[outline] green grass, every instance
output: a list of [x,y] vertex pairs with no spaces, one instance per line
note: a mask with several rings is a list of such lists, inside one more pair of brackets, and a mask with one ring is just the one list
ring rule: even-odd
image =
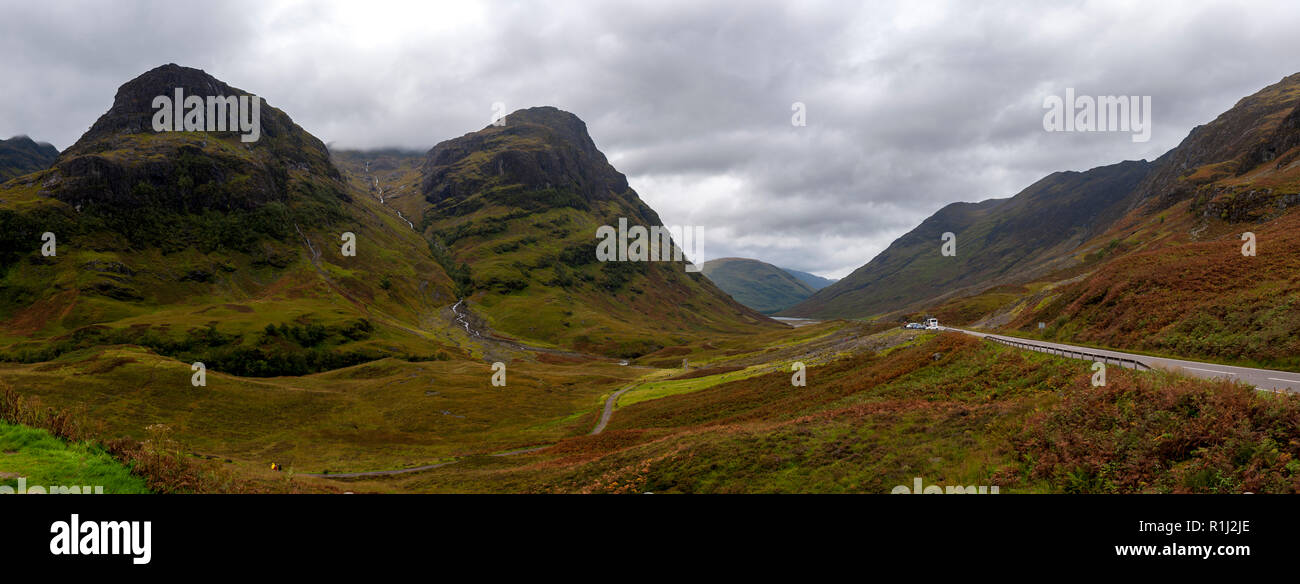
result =
[[19,485],[18,478],[25,478],[26,488],[40,487],[47,490],[52,486],[63,487],[102,487],[105,494],[148,493],[144,479],[131,474],[128,468],[115,460],[99,446],[90,442],[68,443],[43,430],[0,422],[0,485],[17,489]]
[[166,424],[188,452],[232,460],[236,467],[259,471],[275,461],[296,472],[345,472],[405,468],[465,455],[495,452],[550,442],[589,432],[594,422],[590,415],[573,417],[575,412],[590,410],[597,397],[638,377],[641,370],[608,362],[550,364],[508,359],[508,386],[492,388],[490,363],[464,360],[414,362],[386,359],[324,373],[296,377],[246,378],[209,370],[206,388],[191,387],[189,364],[128,346],[81,350],[53,362],[38,364],[0,364],[0,381],[57,409],[84,408],[88,418],[104,425],[104,436],[146,439],[149,425]]
[[736,371],[689,379],[656,381],[647,382],[623,394],[619,399],[616,405],[620,407],[626,407],[640,402],[702,390],[723,383],[751,377],[769,371],[770,367],[755,366]]

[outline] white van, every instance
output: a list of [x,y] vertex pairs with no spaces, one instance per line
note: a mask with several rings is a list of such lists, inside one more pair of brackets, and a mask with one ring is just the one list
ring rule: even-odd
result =
[[925,322],[925,328],[928,330],[937,330],[940,328],[938,318],[928,318]]

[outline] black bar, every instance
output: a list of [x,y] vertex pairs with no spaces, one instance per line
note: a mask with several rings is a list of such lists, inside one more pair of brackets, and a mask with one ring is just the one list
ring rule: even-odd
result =
[[[1148,568],[1177,571],[1291,562],[1298,507],[1282,496],[1249,495],[1199,496],[1000,495],[976,497],[915,497],[880,494],[851,496],[422,496],[418,495],[184,496],[19,496],[0,499],[6,533],[0,556],[11,573],[31,573],[30,569],[77,569],[159,575],[272,567],[272,572],[290,574],[428,564],[435,571],[476,564],[498,579],[502,569],[548,570],[565,568],[596,575],[600,565],[621,573],[651,570],[770,570],[796,566],[813,576],[817,570],[875,562],[959,569],[1020,570],[1027,566],[1087,566],[1089,570]],[[137,566],[123,556],[55,556],[50,553],[51,523],[68,520],[74,512],[83,521],[149,521],[153,527],[150,564]],[[1250,545],[1249,557],[1118,557],[1114,546],[1171,544],[1188,545]],[[1209,533],[1207,521],[1247,521],[1248,531],[1239,534]],[[1141,522],[1183,522],[1187,527],[1173,535],[1139,530]],[[1191,521],[1202,521],[1202,531],[1189,531]]]

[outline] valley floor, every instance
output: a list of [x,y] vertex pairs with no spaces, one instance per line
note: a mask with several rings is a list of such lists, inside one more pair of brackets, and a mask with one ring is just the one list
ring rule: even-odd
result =
[[[1300,399],[1226,381],[1194,379],[1170,372],[1110,369],[1105,387],[1092,387],[1089,363],[1000,345],[954,332],[914,331],[837,320],[759,334],[705,339],[647,354],[631,364],[541,354],[511,362],[508,386],[492,387],[489,364],[459,361],[414,363],[389,359],[315,375],[259,379],[220,376],[208,391],[163,386],[161,376],[186,374],[185,365],[128,347],[91,351],[40,365],[0,365],[0,380],[58,406],[84,404],[108,437],[145,437],[141,428],[166,426],[182,451],[225,478],[202,482],[193,490],[273,492],[693,493],[888,493],[900,485],[997,486],[1001,492],[1294,492],[1300,490]],[[806,385],[795,384],[797,364],[805,366]],[[84,375],[109,366],[115,375]],[[269,461],[286,466],[286,472],[269,471]]]

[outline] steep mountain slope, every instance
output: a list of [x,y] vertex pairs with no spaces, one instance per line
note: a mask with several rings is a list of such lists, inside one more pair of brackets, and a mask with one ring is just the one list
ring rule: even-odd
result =
[[366,194],[394,212],[412,229],[416,229],[416,223],[428,206],[419,190],[421,178],[420,169],[424,162],[425,151],[412,151],[396,149],[380,149],[368,151],[331,150],[331,159],[343,173],[347,181],[355,190]]
[[767,263],[747,258],[720,258],[704,262],[702,272],[720,288],[742,304],[763,313],[773,313],[794,305],[815,293],[813,288],[786,271]]
[[633,357],[683,342],[698,333],[740,333],[778,325],[732,300],[701,274],[686,271],[683,262],[597,261],[597,229],[602,226],[617,227],[622,218],[631,226],[661,226],[658,215],[642,201],[596,147],[580,118],[550,106],[512,112],[503,126],[491,126],[432,147],[422,167],[420,188],[426,204],[416,224],[439,251],[471,308],[492,330],[531,341],[620,357]]
[[[270,104],[260,107],[261,138],[243,143],[238,132],[153,132],[153,97],[172,96],[178,87],[190,96],[248,96],[197,69],[166,64],[122,85],[108,111],[48,169],[8,182],[0,193],[0,344],[0,358],[38,362],[84,348],[113,344],[137,344],[182,360],[201,360],[212,369],[242,375],[304,374],[392,355],[433,355],[443,349],[417,327],[436,320],[438,307],[454,302],[450,281],[417,233],[369,197],[356,197],[331,162],[323,144]],[[343,255],[343,233],[355,235],[356,255]],[[42,254],[45,232],[55,236],[55,254]]]
[[[890,245],[885,251],[845,278],[821,290],[802,303],[781,313],[786,316],[829,317],[866,317],[930,304],[947,297],[976,293],[987,287],[1026,281],[1077,262],[1072,254],[1084,243],[1112,226],[1134,204],[1134,189],[1152,167],[1146,161],[1130,161],[1081,172],[1068,171],[1050,174],[1009,199],[992,199],[977,203],[955,203],[947,206]],[[943,233],[955,234],[955,256],[942,256]]]
[[[1158,160],[1159,169],[1142,186],[1136,209],[1095,243],[1106,242],[1107,259],[1074,282],[1046,292],[1008,314],[1009,327],[1037,333],[1036,322],[1048,324],[1042,334],[1052,338],[1300,370],[1300,318],[1292,307],[1300,302],[1300,236],[1300,220],[1293,208],[1300,200],[1300,77],[1297,73],[1245,99],[1210,123],[1197,128],[1177,147]],[[1255,235],[1255,256],[1243,255],[1243,233]]]
[[[1293,209],[1300,200],[1300,77],[1298,73],[1247,97],[1209,123],[1193,130],[1178,146],[1156,160],[1128,199],[1128,212],[1082,245],[1055,270],[1015,285],[991,286],[976,294],[932,299],[922,308],[949,323],[1015,331],[1029,336],[1248,365],[1300,371],[1300,316],[1292,307],[1300,303],[1300,287],[1295,276],[1300,267],[1300,217]],[[1255,255],[1243,255],[1246,233],[1254,235]]]
[[53,162],[59,153],[55,147],[47,143],[38,143],[26,136],[16,136],[6,140],[0,140],[0,182],[49,167]]
[[817,275],[788,268],[780,268],[802,282],[806,284],[814,290],[819,290],[828,286],[839,280],[821,277]]
[[1296,73],[1243,99],[1211,122],[1193,129],[1179,145],[1155,161],[1152,171],[1139,187],[1137,197],[1143,208],[1136,218],[1148,216],[1180,201],[1196,198],[1198,206],[1213,202],[1232,207],[1233,198],[1249,198],[1248,205],[1264,206],[1274,202],[1275,188],[1290,190],[1292,174],[1289,170],[1297,161],[1295,146],[1300,143],[1300,116],[1295,109],[1300,97],[1300,73]]

